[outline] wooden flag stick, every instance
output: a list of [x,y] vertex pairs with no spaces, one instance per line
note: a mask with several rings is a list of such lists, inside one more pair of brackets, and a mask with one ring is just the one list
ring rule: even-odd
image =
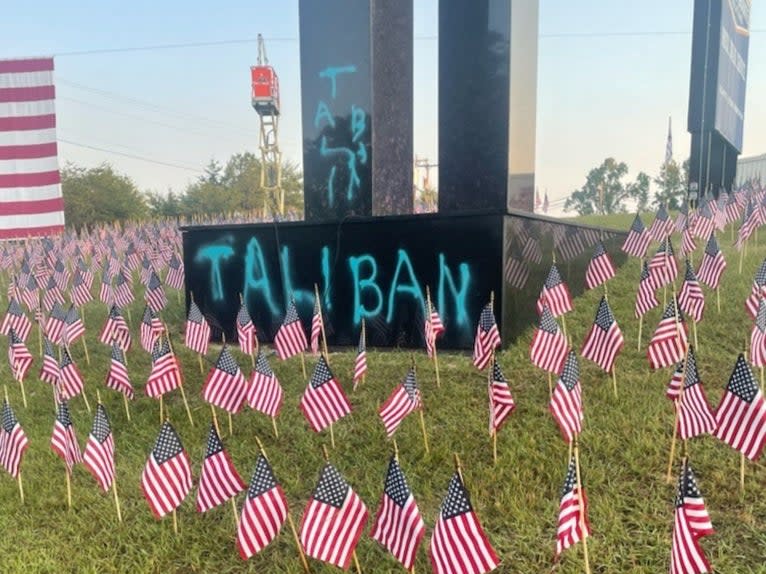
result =
[[21,472],[20,468],[18,472],[17,480],[19,491],[20,496],[21,504],[24,504],[25,501],[23,485]]
[[552,375],[550,371],[549,370],[547,373],[547,377],[549,390],[549,395],[551,399],[553,394]]
[[275,437],[275,438],[279,438],[279,434],[276,422],[276,417],[271,417],[272,425]]
[[[675,455],[675,450],[678,430],[679,407],[683,394],[688,358],[689,347],[688,342],[685,346],[682,366],[680,387],[677,399],[673,402],[674,408],[674,414],[673,433],[666,477],[666,483],[672,484],[672,468]],[[681,329],[678,313],[678,307],[674,290],[673,297],[676,316],[676,324],[677,334],[680,341]]]
[[[287,516],[288,522],[293,535],[294,540],[299,553],[304,570],[306,573],[310,573],[310,569],[301,543],[295,525],[291,516],[288,511]],[[259,437],[256,434],[255,440],[261,453],[268,462],[268,456]],[[328,455],[325,448],[324,452],[326,462],[328,459]]]
[[178,534],[178,529],[177,512],[175,508],[174,508],[172,512],[173,522],[173,529],[175,534]]
[[305,356],[304,352],[300,352],[302,372],[304,381],[307,380],[307,374],[305,360]]
[[697,329],[697,322],[694,320],[692,320],[693,334],[695,349],[699,350],[698,340]]
[[[436,382],[437,388],[440,388],[440,376],[438,360],[438,356],[436,346],[435,338],[434,337],[433,346],[433,358],[435,373]],[[431,310],[432,308],[430,294],[430,288],[427,284],[426,288],[427,306],[426,312],[428,315],[426,321],[431,325]],[[425,343],[428,345],[428,342]]]
[[745,487],[745,455],[741,453],[740,464],[740,486],[742,492],[743,490],[744,493]]
[[198,353],[198,362],[201,375],[202,374],[204,374],[204,368],[203,364],[202,355],[201,353]]
[[747,240],[742,247],[740,249],[740,255],[738,269],[738,274],[742,274],[744,256],[747,243]]
[[619,397],[618,396],[617,383],[616,370],[616,366],[613,365],[612,371],[611,375],[612,373],[613,390],[615,398]]
[[578,435],[575,435],[574,442],[574,451],[576,470],[576,478],[578,493],[580,518],[579,516],[580,526],[584,531],[582,538],[583,546],[585,573],[589,574],[591,573],[587,541],[588,537],[587,530],[587,525],[584,514],[585,512],[585,506],[582,502],[582,490],[580,466],[579,456]]
[[[362,329],[362,339],[364,344],[365,352],[366,354],[366,323],[364,318],[362,318],[361,331]],[[360,382],[363,383],[366,381],[366,372],[362,374],[362,377]],[[437,375],[437,386],[438,384],[438,373]]]
[[640,353],[641,349],[642,330],[643,322],[643,316],[642,314],[639,318],[638,339],[637,349]]
[[124,405],[126,413],[127,420],[129,421],[131,420],[130,411],[128,400],[126,394],[122,393]]
[[315,282],[314,286],[314,290],[320,316],[320,322],[322,342],[324,354],[327,359],[329,356],[326,335],[323,316],[322,313],[322,308],[321,301],[319,295],[318,285]]
[[122,521],[121,507],[117,491],[116,478],[114,476],[112,483],[112,488],[115,505],[118,519],[119,522],[123,522]]
[[764,386],[765,388],[764,381],[764,368],[762,365],[760,368],[760,389],[763,394],[764,390]]
[[232,510],[236,527],[239,528],[240,522],[239,516],[236,504],[235,498],[233,496],[230,500]]
[[86,364],[90,366],[90,360],[89,353],[86,341],[86,337],[83,335],[81,338],[82,343],[86,359]]
[[333,423],[330,423],[329,428],[330,432],[331,444],[331,446],[334,450],[335,448],[334,426]]
[[130,309],[130,307],[126,307],[126,310],[128,318],[128,322],[131,323],[132,323],[132,317]]
[[352,555],[357,573],[358,574],[362,574],[360,563],[359,563],[356,551],[354,550],[352,553]]
[[191,412],[182,382],[179,387],[185,407],[186,412],[191,425],[194,426],[194,423]]
[[228,424],[229,436],[233,436],[233,425],[232,416],[231,412],[227,411],[228,419]]
[[563,314],[561,315],[562,323],[563,334],[565,338],[568,338],[567,331],[566,322],[566,318],[565,314]]
[[68,509],[72,509],[72,497],[71,482],[70,471],[66,468],[66,479],[67,497]]
[[423,409],[421,405],[421,409],[419,409],[419,414],[420,424],[422,432],[424,444],[425,451],[427,454],[430,452],[429,448],[428,439],[424,419]]
[[210,408],[214,427],[219,436],[221,435],[220,430],[220,429],[215,408],[212,404],[210,404]]
[[462,483],[463,481],[464,484],[464,479],[463,479],[461,462],[457,453],[454,453],[453,455],[456,473],[457,473]]
[[160,394],[159,401],[159,405],[160,421],[161,425],[164,421],[163,406],[163,394]]
[[720,286],[716,288],[716,292],[717,310],[720,315],[721,309],[720,290]]

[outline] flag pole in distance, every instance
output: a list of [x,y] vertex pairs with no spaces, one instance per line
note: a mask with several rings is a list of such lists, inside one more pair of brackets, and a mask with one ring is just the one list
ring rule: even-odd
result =
[[[643,326],[643,313],[639,316],[638,339],[637,349],[639,353],[641,350],[642,328]],[[639,275],[641,275],[643,271],[643,267],[645,262],[644,258],[641,258],[640,263],[640,271]],[[640,283],[640,278],[639,281]]]

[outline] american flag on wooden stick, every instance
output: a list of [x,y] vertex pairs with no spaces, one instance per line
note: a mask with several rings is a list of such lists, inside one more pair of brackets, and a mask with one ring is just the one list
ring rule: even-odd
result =
[[182,289],[184,285],[184,266],[183,262],[174,251],[168,264],[168,270],[165,281],[168,286],[175,289]]
[[656,241],[662,241],[668,237],[673,231],[673,222],[668,213],[664,205],[661,204],[649,229],[649,233]]
[[114,441],[108,416],[103,405],[100,402],[97,406],[92,428],[83,455],[83,461],[85,466],[97,482],[103,491],[108,491],[111,487],[115,477]]
[[371,531],[370,537],[378,542],[396,558],[408,572],[413,568],[417,552],[425,533],[425,525],[413,495],[398,461],[395,456],[390,459],[385,481],[384,490]]
[[398,384],[389,397],[379,409],[379,414],[386,430],[387,437],[391,437],[394,434],[398,427],[407,415],[422,408],[422,403],[419,389],[416,380],[414,368],[410,368],[403,382]]
[[17,335],[22,341],[26,341],[32,326],[32,322],[28,318],[16,300],[17,299],[11,298],[6,313],[0,326],[0,333],[7,336],[12,327]]
[[62,339],[62,334],[64,329],[66,317],[66,312],[60,304],[56,302],[51,310],[50,314],[46,321],[44,330],[46,335],[56,344],[60,344]]
[[300,541],[307,555],[318,560],[346,569],[349,565],[354,551],[368,519],[368,512],[364,503],[331,463],[326,463],[321,472],[319,480],[303,515],[300,530]]
[[196,303],[192,300],[190,304],[186,325],[184,341],[186,347],[196,353],[203,355],[207,354],[211,332],[211,328]]
[[544,370],[554,373],[559,373],[566,358],[569,347],[568,343],[559,326],[548,307],[544,305],[540,318],[539,324],[534,333],[530,348],[530,359],[534,365]]
[[280,485],[275,478],[272,468],[263,454],[259,454],[255,464],[255,468],[250,481],[237,530],[237,545],[241,558],[246,560],[260,551],[276,538],[286,520],[288,511],[286,497]]
[[755,366],[760,367],[766,366],[766,300],[762,298],[759,302],[759,309],[752,329],[750,343],[750,363]]
[[16,417],[13,410],[7,400],[4,400],[2,411],[2,430],[0,430],[0,464],[12,477],[17,478],[20,472],[20,468],[23,456],[28,447],[29,442],[27,437]]
[[237,338],[240,349],[244,354],[251,355],[254,353],[256,345],[256,329],[244,301],[243,301],[240,306],[236,319]]
[[248,383],[241,371],[238,364],[226,345],[224,345],[214,366],[209,372],[202,390],[203,399],[207,402],[233,414],[239,412],[246,397],[248,389]]
[[616,272],[613,264],[601,241],[599,241],[596,246],[585,272],[585,284],[587,289],[592,289],[601,285],[610,279],[614,277]]
[[564,484],[561,492],[556,540],[556,558],[560,556],[563,551],[569,548],[589,535],[591,531],[588,519],[588,505],[586,493],[581,481],[580,487],[578,487],[576,461],[573,456],[570,460]]
[[165,308],[167,304],[167,299],[159,277],[153,269],[152,269],[145,293],[145,297],[147,304],[154,312],[158,312]]
[[549,409],[558,425],[564,440],[569,444],[582,431],[583,412],[581,388],[579,377],[579,364],[575,352],[570,350],[563,368],[550,400]]
[[182,383],[182,375],[179,363],[171,349],[167,337],[155,340],[152,352],[152,367],[145,387],[145,391],[148,397],[157,398],[179,387]]
[[175,430],[169,421],[164,421],[156,441],[141,475],[141,488],[153,514],[158,519],[171,512],[179,506],[189,493],[192,487],[192,478],[190,460]]
[[685,370],[683,391],[680,395],[680,399],[675,403],[678,410],[678,427],[680,438],[686,440],[700,435],[714,432],[716,428],[716,422],[715,417],[708,403],[699,375],[694,347],[690,346],[688,352]]
[[712,289],[718,289],[721,276],[727,265],[722,252],[714,235],[711,235],[704,250],[703,258],[697,273],[698,279]]
[[751,460],[757,460],[760,456],[766,442],[766,403],[763,396],[743,355],[740,354],[727,386],[725,393],[715,412],[717,428],[714,434],[718,438],[743,454]]
[[76,306],[81,307],[94,299],[91,293],[90,288],[83,275],[83,273],[80,269],[76,269],[74,275],[72,289],[71,293],[72,301]]
[[59,366],[59,391],[64,399],[68,400],[82,393],[84,388],[84,380],[81,373],[74,362],[67,346],[61,347],[61,360]]
[[648,246],[652,239],[652,237],[644,225],[638,212],[631,226],[625,241],[621,247],[622,251],[635,257],[642,258],[645,256]]
[[501,563],[482,528],[471,503],[469,494],[459,473],[455,473],[450,481],[447,493],[440,510],[430,542],[429,555],[434,574],[482,574],[493,570]]
[[53,344],[47,337],[44,337],[43,342],[43,361],[39,376],[42,381],[52,385],[57,385],[60,376],[59,369],[59,364]]
[[473,363],[478,369],[483,370],[489,364],[493,351],[502,343],[493,312],[492,304],[488,303],[482,310],[475,338],[473,354]]
[[122,393],[129,399],[134,399],[134,390],[130,381],[125,360],[124,352],[116,342],[112,342],[110,366],[106,376],[105,386]]
[[436,340],[445,330],[445,329],[438,312],[431,302],[429,301],[426,306],[426,317],[424,323],[424,335],[427,354],[429,358],[433,358],[436,351]]
[[211,424],[208,436],[205,454],[200,475],[196,505],[198,512],[202,513],[222,504],[247,488],[233,464],[213,424]]
[[85,328],[77,308],[73,305],[71,305],[66,314],[64,321],[64,326],[62,330],[61,340],[66,345],[70,345],[85,334]]
[[751,287],[751,291],[745,303],[745,308],[752,319],[755,319],[758,311],[760,298],[766,297],[766,259],[764,259],[755,276]]
[[304,329],[297,311],[294,299],[291,299],[284,320],[275,337],[274,342],[277,355],[282,361],[301,353],[306,349],[307,343]]
[[354,365],[353,382],[353,388],[355,390],[364,377],[367,371],[366,335],[363,323],[357,348],[357,352]]
[[312,317],[310,337],[310,344],[311,350],[314,355],[318,355],[319,351],[320,337],[322,333],[323,323],[320,302],[318,297],[315,297],[314,309]]
[[671,400],[675,401],[680,394],[681,385],[683,381],[684,369],[684,363],[682,362],[677,364],[666,389],[666,397]]
[[140,329],[140,340],[142,348],[147,352],[151,353],[154,347],[156,340],[161,336],[164,331],[164,327],[161,321],[149,307],[145,306]]
[[674,251],[672,245],[671,238],[663,240],[655,254],[649,262],[649,269],[653,284],[655,289],[673,282],[676,278],[678,274],[678,267]]
[[611,372],[614,366],[614,361],[624,345],[624,338],[605,296],[602,296],[593,324],[585,338],[581,354],[586,358],[594,362],[607,373]]
[[687,258],[686,263],[685,278],[678,296],[678,303],[682,311],[692,318],[696,322],[702,321],[705,305],[705,298],[699,282],[691,264]]
[[33,357],[24,343],[16,334],[14,329],[11,327],[8,337],[8,358],[12,376],[14,380],[23,381],[33,362]]
[[114,281],[113,292],[114,302],[121,307],[128,307],[135,299],[132,286],[125,274],[123,270],[119,270],[116,275]]
[[58,405],[51,441],[51,448],[65,463],[67,467],[67,471],[71,473],[72,467],[76,464],[82,462],[82,456],[73,425],[70,416],[68,406],[66,400],[62,400]]
[[647,355],[651,369],[662,368],[681,361],[688,343],[686,326],[682,312],[677,306],[675,296],[668,304],[658,325],[649,343]]
[[643,261],[642,269],[637,292],[635,307],[635,318],[642,317],[648,311],[661,305],[655,294],[655,286],[647,262]]
[[703,574],[711,571],[710,565],[703,552],[699,543],[700,538],[714,533],[711,521],[705,506],[704,500],[699,489],[693,471],[685,458],[681,474],[679,478],[675,503],[674,522],[672,536],[670,574]]
[[492,376],[489,383],[489,402],[490,418],[489,431],[491,435],[499,430],[516,407],[511,391],[506,378],[504,376],[496,359],[495,359],[492,369]]
[[536,304],[538,313],[542,313],[542,308],[544,304],[548,305],[554,317],[558,317],[572,310],[573,308],[571,295],[567,286],[563,280],[555,264],[552,264]]
[[321,355],[316,365],[308,384],[301,398],[300,408],[313,430],[317,433],[351,412],[351,406],[341,386],[332,373],[323,355]]
[[246,398],[248,403],[251,408],[272,417],[278,416],[280,410],[283,402],[283,390],[265,355],[259,350],[256,360],[255,366],[250,379]]

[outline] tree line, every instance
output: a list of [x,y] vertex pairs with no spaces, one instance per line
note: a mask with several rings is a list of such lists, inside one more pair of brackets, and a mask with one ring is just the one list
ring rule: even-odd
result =
[[[189,218],[202,214],[208,215],[245,213],[260,217],[267,217],[277,212],[275,199],[270,191],[261,187],[260,182],[262,165],[259,158],[248,151],[231,156],[224,165],[212,159],[199,177],[180,192],[171,190],[165,194],[141,190],[129,176],[119,172],[109,163],[89,168],[69,163],[61,170],[62,189],[67,224],[74,227],[126,220],[139,220],[151,217]],[[296,164],[284,163],[282,169],[282,185],[285,195],[285,212],[301,212],[303,207],[302,190],[302,175]]]

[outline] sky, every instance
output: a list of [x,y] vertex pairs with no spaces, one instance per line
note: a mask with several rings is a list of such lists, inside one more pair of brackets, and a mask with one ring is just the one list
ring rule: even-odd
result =
[[[133,178],[139,188],[162,193],[171,189],[179,191],[199,176],[211,158],[223,163],[230,155],[247,150],[258,153],[258,116],[250,106],[249,67],[257,62],[256,34],[265,36],[269,60],[279,75],[283,114],[280,120],[280,142],[284,158],[301,163],[300,78],[298,27],[298,0],[263,0],[204,2],[197,0],[137,0],[126,2],[40,0],[5,3],[0,28],[0,58],[55,55],[58,126],[61,160],[92,167],[106,161]],[[674,157],[680,162],[687,158],[690,140],[686,130],[690,67],[693,0],[540,0],[537,106],[536,186],[548,194],[554,213],[559,213],[565,197],[584,183],[587,172],[610,156],[627,163],[631,179],[641,170],[655,177],[664,158],[669,116],[672,120]],[[414,151],[435,164],[438,158],[438,0],[415,0],[414,47]],[[753,104],[766,100],[766,17],[756,1],[752,13],[743,156],[766,153],[766,107]]]

